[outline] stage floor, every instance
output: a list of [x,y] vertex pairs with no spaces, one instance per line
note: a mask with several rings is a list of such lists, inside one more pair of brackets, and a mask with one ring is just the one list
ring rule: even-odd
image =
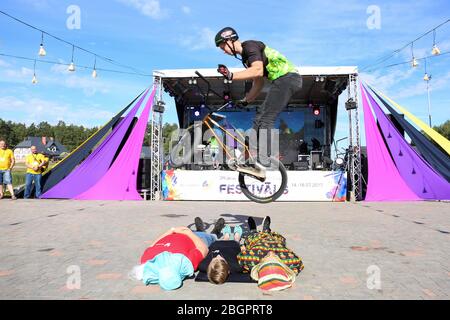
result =
[[[0,299],[237,299],[241,300],[254,299],[450,299],[450,238],[449,203],[428,202],[402,203],[276,203],[262,205],[246,202],[121,202],[50,200],[0,200],[1,211],[0,216]],[[225,284],[220,286],[186,280],[179,290],[166,292],[155,286],[146,287],[141,283],[129,279],[127,275],[153,240],[172,226],[191,225],[197,214],[210,224],[221,216],[230,224],[241,224],[249,215],[255,216],[259,227],[265,215],[272,215],[272,229],[287,237],[287,245],[303,258],[305,268],[291,289],[271,295],[263,294],[255,284]],[[367,282],[376,268],[380,269],[381,290],[367,288]],[[79,290],[67,288],[78,269],[81,281]]]

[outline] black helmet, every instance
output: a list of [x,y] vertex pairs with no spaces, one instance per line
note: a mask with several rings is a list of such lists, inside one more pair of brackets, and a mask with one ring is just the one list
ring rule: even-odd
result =
[[233,42],[239,39],[237,32],[232,28],[230,27],[226,27],[224,28],[218,32],[215,38],[215,43],[217,47],[223,42],[228,40],[232,40]]

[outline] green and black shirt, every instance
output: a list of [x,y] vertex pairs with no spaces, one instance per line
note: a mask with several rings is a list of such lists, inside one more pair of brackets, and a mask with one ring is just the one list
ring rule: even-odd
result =
[[264,66],[264,76],[273,81],[291,72],[296,72],[297,70],[294,64],[289,61],[286,57],[277,51],[267,46],[262,42],[258,41],[250,40],[242,43],[242,62],[246,68],[250,67],[253,62],[258,61],[262,61]]

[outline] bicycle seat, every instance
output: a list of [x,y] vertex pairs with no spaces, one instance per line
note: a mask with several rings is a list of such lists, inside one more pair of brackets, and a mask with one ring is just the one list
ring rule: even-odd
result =
[[213,112],[210,116],[215,120],[218,121],[226,119],[226,116],[225,115]]

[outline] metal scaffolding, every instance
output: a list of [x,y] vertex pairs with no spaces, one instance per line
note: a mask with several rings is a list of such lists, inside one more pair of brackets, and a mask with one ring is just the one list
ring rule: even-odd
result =
[[350,169],[349,175],[351,182],[351,201],[358,201],[362,200],[362,184],[363,180],[361,166],[361,156],[360,135],[360,131],[358,107],[358,74],[349,74],[348,93],[348,99],[346,103],[346,107],[349,117],[349,145]]
[[162,138],[162,128],[164,108],[164,103],[162,100],[162,82],[160,77],[154,77],[154,83],[157,91],[155,95],[154,104],[152,110],[152,114],[150,126],[151,126],[151,154],[150,187],[150,200],[155,201],[161,199],[161,184],[162,162],[163,157],[161,144]]

